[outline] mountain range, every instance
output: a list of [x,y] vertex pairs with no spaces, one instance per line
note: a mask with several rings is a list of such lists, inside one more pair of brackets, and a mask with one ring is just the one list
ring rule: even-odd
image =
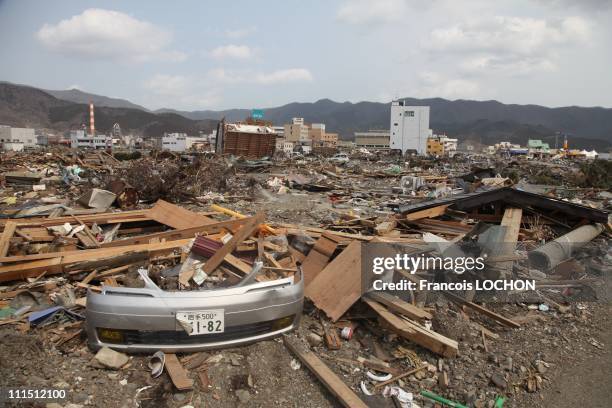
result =
[[[408,105],[425,105],[431,107],[430,126],[436,133],[445,133],[462,141],[470,141],[491,144],[504,140],[524,144],[530,138],[542,139],[554,146],[556,139],[560,145],[564,135],[568,135],[571,147],[606,150],[612,147],[612,109],[597,107],[580,107],[576,106],[553,108],[536,105],[503,104],[497,101],[449,100],[438,98],[423,99],[403,98]],[[216,122],[224,117],[229,121],[243,120],[251,113],[249,109],[185,111],[166,109],[152,111],[126,100],[91,94],[75,89],[64,91],[43,90],[27,86],[0,82],[0,124],[41,127],[59,130],[74,128],[88,122],[86,102],[93,101],[96,106],[96,128],[103,132],[108,132],[114,123],[118,122],[123,130],[147,136],[156,136],[166,131],[176,131],[194,134],[198,131],[208,132],[216,126]],[[388,129],[390,103],[366,102],[336,102],[329,99],[322,99],[312,103],[290,103],[279,107],[265,108],[265,119],[277,124],[289,123],[292,117],[303,117],[307,123],[325,123],[327,131],[339,133],[342,139],[353,139],[353,132],[374,129]]]

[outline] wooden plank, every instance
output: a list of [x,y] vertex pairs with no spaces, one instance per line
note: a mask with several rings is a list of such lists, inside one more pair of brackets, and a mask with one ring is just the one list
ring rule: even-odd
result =
[[188,377],[188,373],[183,367],[176,356],[176,354],[170,353],[165,353],[165,368],[169,375],[175,387],[179,390],[189,390],[193,389],[194,381]]
[[325,267],[338,246],[338,239],[332,235],[324,233],[316,242],[304,260],[302,267],[304,275],[304,286],[307,287],[310,283]]
[[510,319],[504,317],[492,311],[474,303],[465,300],[458,296],[446,291],[442,292],[452,300],[460,304],[468,307],[481,313],[506,326],[513,328],[519,328],[520,324],[517,323]]
[[[513,255],[516,248],[516,244],[518,240],[522,216],[522,208],[509,208],[511,207],[505,209],[503,217],[501,222],[501,226],[505,226],[506,230],[502,244],[501,250],[495,255]],[[509,261],[498,263],[495,267],[500,271],[503,276],[510,274],[512,271],[513,261],[509,260]]]
[[443,215],[450,204],[444,204],[446,205],[441,205],[434,207],[410,213],[406,215],[406,220],[411,221],[419,220],[425,218],[432,218],[437,217]]
[[[110,258],[125,254],[127,248],[121,247],[115,248],[106,248],[60,252],[53,253],[55,257],[48,259],[35,260],[18,264],[4,265],[0,267],[0,282],[26,278],[27,277],[34,277],[45,271],[49,274],[55,274],[63,272],[67,266],[78,262],[91,261]],[[180,247],[189,243],[189,239],[153,244],[134,245],[130,247],[128,251],[135,252],[146,251],[149,257],[169,253]]]
[[10,244],[10,239],[14,234],[17,227],[17,223],[13,221],[8,221],[5,225],[4,231],[0,237],[0,257],[4,257],[7,256]]
[[388,219],[380,223],[375,227],[375,231],[377,235],[382,236],[383,236],[389,233],[396,228],[397,224],[397,219],[393,218]]
[[386,306],[390,310],[396,313],[399,313],[413,319],[421,321],[426,320],[430,320],[434,317],[430,313],[399,298],[388,293],[374,291],[372,292],[368,292],[365,296]]
[[457,341],[450,339],[431,330],[428,330],[415,323],[399,317],[392,313],[379,303],[367,298],[363,298],[364,302],[368,304],[378,315],[381,321],[387,324],[392,331],[397,334],[419,345],[445,357],[456,357],[458,350],[458,345]]
[[257,230],[264,219],[263,213],[259,213],[254,217],[253,217],[240,228],[227,243],[216,252],[204,265],[202,269],[206,274],[210,274],[219,266],[220,266],[226,256],[232,252],[236,247]]
[[288,349],[292,351],[312,372],[339,401],[344,407],[353,408],[367,408],[367,406],[351,388],[346,385],[328,366],[313,353],[304,349],[294,341],[285,336],[284,342]]
[[331,320],[335,322],[361,297],[361,243],[358,241],[354,241],[345,249],[316,276],[305,289],[305,296],[311,299],[318,308],[324,311]]
[[247,218],[209,223],[211,224],[202,225],[188,228],[172,230],[124,239],[117,240],[100,245],[103,247],[112,247],[139,244],[148,243],[152,239],[156,238],[156,239],[168,241],[179,239],[193,238],[196,234],[209,233],[215,233],[225,229],[235,230],[252,218],[252,217]]
[[[140,222],[150,220],[147,213],[151,210],[136,210],[132,211],[127,211],[111,213],[107,212],[98,214],[82,215],[78,216],[80,220],[89,225],[96,223],[99,225],[107,224],[112,221],[121,222],[122,219],[131,218]],[[45,227],[57,225],[61,225],[67,222],[72,224],[74,221],[72,216],[64,216],[51,219],[44,217],[40,217],[23,219],[19,219],[18,223],[18,227]],[[0,219],[0,226],[6,226],[7,220]]]
[[147,215],[152,219],[162,224],[164,224],[176,229],[183,229],[210,224],[216,222],[207,217],[181,207],[159,199],[154,206],[148,211]]

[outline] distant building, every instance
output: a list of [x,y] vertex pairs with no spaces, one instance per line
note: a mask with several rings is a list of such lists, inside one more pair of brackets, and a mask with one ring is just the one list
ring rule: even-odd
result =
[[121,139],[122,134],[120,125],[118,124],[120,123],[114,123],[112,130],[112,137],[115,139]]
[[272,127],[237,123],[227,123],[221,122],[218,127],[219,131],[216,138],[215,151],[218,153],[231,154],[248,158],[259,158],[267,156],[273,156],[276,149],[276,143],[277,135]]
[[86,133],[85,130],[71,130],[70,133],[70,144],[71,148],[98,149],[104,149],[108,147],[112,146],[112,138],[97,134],[94,137]]
[[276,139],[276,151],[280,152],[289,153],[293,151],[294,147],[294,146],[293,142],[288,141],[284,138],[281,137]]
[[285,127],[283,126],[272,126],[272,127],[274,131],[280,138],[284,138]]
[[27,148],[37,147],[37,140],[34,129],[30,128],[18,128],[7,126],[0,126],[0,141],[4,150],[20,151]]
[[310,144],[309,129],[304,123],[304,118],[293,118],[291,124],[284,125],[284,136],[286,140],[296,143],[305,144]]
[[444,146],[443,144],[438,137],[427,138],[427,154],[433,156],[443,156],[444,154]]
[[412,151],[422,155],[426,154],[427,150],[427,138],[432,134],[429,128],[429,122],[430,106],[408,106],[404,105],[404,101],[393,101],[391,106],[390,127],[390,148],[394,150],[399,150],[404,154],[409,151]]
[[164,133],[161,140],[161,149],[176,152],[184,152],[187,148],[187,135],[184,133]]
[[537,155],[546,155],[551,153],[550,151],[550,147],[548,143],[544,143],[540,140],[529,139],[527,144],[527,148],[528,148],[530,154]]
[[427,139],[427,154],[437,156],[447,156],[452,157],[456,153],[458,144],[458,139],[450,138],[444,135],[434,135]]
[[378,150],[388,150],[390,146],[390,135],[389,131],[385,130],[372,130],[365,132],[355,132],[354,134],[356,147]]
[[356,148],[356,143],[349,140],[338,140],[337,145],[338,148],[341,149],[353,149],[355,146]]

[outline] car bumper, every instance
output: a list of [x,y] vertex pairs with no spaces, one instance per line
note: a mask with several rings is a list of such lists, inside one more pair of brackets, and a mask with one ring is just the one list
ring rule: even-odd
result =
[[[299,281],[289,278],[228,288],[211,290],[167,292],[160,289],[148,279],[146,288],[104,287],[101,293],[88,292],[86,318],[88,345],[95,350],[105,346],[127,352],[148,352],[160,350],[171,352],[193,351],[236,346],[271,338],[292,330],[298,326],[303,306],[303,280],[300,273]],[[176,312],[224,309],[225,329],[223,333],[188,335],[176,319]],[[108,333],[116,333],[117,337],[109,340]]]

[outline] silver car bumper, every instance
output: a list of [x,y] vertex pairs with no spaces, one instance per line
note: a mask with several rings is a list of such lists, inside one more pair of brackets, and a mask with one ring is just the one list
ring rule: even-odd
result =
[[[104,287],[101,293],[88,292],[87,299],[86,324],[89,346],[95,350],[105,346],[128,352],[147,352],[161,350],[168,352],[184,352],[235,346],[271,338],[292,330],[298,326],[303,306],[303,280],[300,273],[299,281],[295,282],[293,277],[229,288],[197,291],[184,291],[170,292],[161,290],[145,275],[141,275],[145,281],[145,288]],[[214,309],[224,309],[225,329],[223,333],[189,335],[176,319],[176,312],[200,311]]]

